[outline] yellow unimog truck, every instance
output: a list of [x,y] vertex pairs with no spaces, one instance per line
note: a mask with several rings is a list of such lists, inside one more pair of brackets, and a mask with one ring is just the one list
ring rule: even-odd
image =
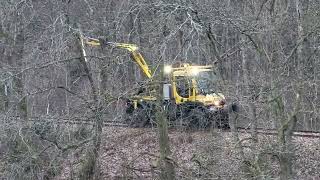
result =
[[[228,113],[225,96],[222,93],[216,92],[216,85],[217,79],[212,66],[208,65],[204,66],[194,65],[183,63],[178,63],[171,65],[166,65],[162,71],[164,73],[165,81],[163,84],[163,107],[167,109],[167,113],[169,122],[172,126],[179,126],[197,128],[217,127],[226,129],[229,128]],[[131,97],[127,97],[127,103],[126,112],[129,118],[125,121],[131,125],[137,127],[145,127],[154,123],[155,107],[155,103],[158,97],[160,97],[153,93],[156,82],[159,86],[160,81],[155,79],[155,74],[148,65],[139,51],[139,48],[134,44],[110,42],[105,39],[98,39],[85,36],[81,33],[80,38],[83,48],[86,45],[94,46],[111,47],[124,49],[130,52],[133,61],[137,64],[148,79],[148,83],[142,86],[140,91],[135,95]]]

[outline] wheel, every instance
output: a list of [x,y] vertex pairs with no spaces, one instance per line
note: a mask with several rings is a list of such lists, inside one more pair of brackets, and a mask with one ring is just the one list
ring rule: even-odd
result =
[[229,114],[227,112],[223,111],[218,111],[215,115],[214,114],[215,124],[217,128],[226,129],[230,129],[229,120]]
[[189,110],[188,115],[187,113],[187,118],[188,124],[187,122],[188,128],[195,129],[205,129],[209,127],[210,127],[210,122],[206,112],[204,108],[200,107],[196,107],[194,108]]
[[127,120],[127,122],[126,122],[129,126],[130,127],[138,128],[143,127],[145,127],[147,125],[148,121],[148,119],[146,119],[143,115],[143,114],[140,109],[136,109]]
[[188,108],[187,108],[183,105],[178,105],[174,103],[168,103],[167,106],[166,111],[168,123],[169,127],[172,127],[185,128],[188,124],[187,118]]
[[130,127],[140,128],[142,127],[146,127],[151,125],[151,120],[154,119],[154,113],[152,113],[152,108],[150,105],[146,104],[138,104],[137,108],[135,110],[134,108],[129,106],[127,109],[130,109],[130,111],[127,111],[127,115],[126,122]]

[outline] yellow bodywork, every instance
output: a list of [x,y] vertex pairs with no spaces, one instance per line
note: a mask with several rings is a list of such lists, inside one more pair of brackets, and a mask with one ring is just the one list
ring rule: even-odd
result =
[[[216,102],[219,102],[222,100],[225,100],[225,96],[223,94],[219,93],[213,93],[205,95],[202,95],[197,92],[197,83],[193,77],[192,79],[192,77],[197,75],[194,74],[195,70],[199,73],[201,72],[212,71],[212,66],[208,65],[204,66],[191,65],[187,64],[184,64],[180,67],[176,68],[172,68],[172,78],[173,94],[176,104],[182,104],[186,102],[199,102],[206,106],[210,106],[213,105],[219,108],[220,108],[224,107]],[[176,84],[176,77],[179,77],[177,76],[187,77],[191,77],[191,82],[189,93],[189,97],[182,97],[178,94]]]
[[[212,66],[199,66],[186,64],[182,64],[180,67],[170,68],[171,72],[169,76],[170,82],[172,85],[172,93],[174,100],[176,104],[182,104],[188,102],[199,102],[206,106],[210,106],[213,105],[219,108],[223,108],[224,105],[220,105],[218,102],[225,99],[224,95],[220,93],[215,93],[204,95],[199,94],[196,87],[197,85],[196,79],[191,76],[196,76],[196,73],[206,71],[212,71]],[[128,50],[131,54],[132,58],[139,66],[142,71],[148,79],[152,79],[153,75],[149,67],[140,52],[138,47],[134,44],[119,43],[111,42],[104,42],[98,39],[87,37],[81,35],[81,41],[83,45],[85,44],[93,46],[102,46],[109,45],[114,47]],[[191,77],[190,87],[188,97],[182,97],[178,94],[177,90],[176,77]],[[135,96],[128,98],[133,101],[134,108],[137,108],[137,104],[141,101],[154,101],[157,99],[153,96],[148,96],[145,95],[141,96]]]
[[[143,57],[139,51],[139,49],[135,44],[117,43],[111,42],[107,42],[106,41],[107,45],[111,45],[117,48],[125,49],[131,52],[131,55],[132,57],[139,66],[146,76],[150,79],[152,76],[151,70],[149,68]],[[82,36],[82,40],[85,44],[93,46],[102,46],[102,44],[99,39],[91,38]]]

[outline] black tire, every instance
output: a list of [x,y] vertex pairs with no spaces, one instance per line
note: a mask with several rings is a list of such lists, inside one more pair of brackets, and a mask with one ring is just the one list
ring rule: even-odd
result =
[[217,128],[226,129],[230,129],[229,120],[229,116],[228,112],[224,111],[219,111],[215,113],[214,118],[215,124]]
[[187,114],[188,128],[193,129],[205,129],[210,127],[210,121],[207,115],[207,113],[205,109],[203,107],[199,106],[200,107],[195,107],[189,110]]
[[127,125],[128,123],[129,127],[132,127],[136,128],[145,127],[147,125],[148,121],[145,117],[144,119],[144,117],[140,111],[140,108],[139,110],[135,110],[127,120]]
[[151,105],[144,103],[142,104],[138,104],[137,109],[134,109],[132,105],[132,107],[128,107],[126,122],[130,127],[140,128],[145,127],[151,126],[151,120],[154,119],[154,115],[153,110]]

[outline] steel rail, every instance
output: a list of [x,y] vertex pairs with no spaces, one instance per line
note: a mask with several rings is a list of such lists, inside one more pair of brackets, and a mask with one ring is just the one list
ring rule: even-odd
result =
[[[49,123],[75,124],[80,125],[90,125],[94,126],[94,121],[90,120],[90,117],[84,118],[77,117],[75,118],[55,117],[47,117],[43,116],[45,117],[32,117],[28,118],[29,123],[30,122]],[[316,138],[320,138],[320,132],[314,131],[302,130],[298,130],[300,131],[294,131],[292,135],[298,137]],[[113,127],[111,126],[118,127],[136,128],[138,127],[133,127],[126,123],[119,121],[115,121],[109,120],[111,121],[104,121],[103,124],[106,127]],[[261,128],[257,128],[256,131],[258,134],[273,135],[278,135],[278,131],[277,129]],[[251,133],[251,128],[237,127],[235,132],[244,133]],[[5,117],[5,120],[20,120],[20,117],[16,116],[12,116],[8,117]],[[230,130],[223,130],[223,132],[233,132]],[[41,121],[41,119],[45,119],[45,121]],[[174,128],[169,128],[172,129],[176,129]]]
[[[293,131],[292,137],[293,136],[301,137],[316,138],[320,138],[320,132],[312,131],[308,131],[305,130],[301,131]],[[276,129],[271,129],[257,128],[256,131],[259,134],[274,135],[278,135],[278,130]],[[251,129],[239,127],[237,129],[238,132],[243,133],[251,133]]]

